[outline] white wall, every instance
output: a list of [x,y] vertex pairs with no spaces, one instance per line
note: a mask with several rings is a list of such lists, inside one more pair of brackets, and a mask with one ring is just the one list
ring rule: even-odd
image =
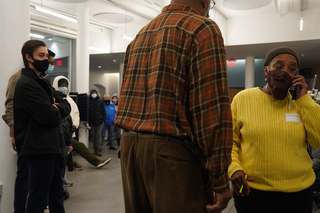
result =
[[[109,53],[110,53],[112,48],[111,45],[111,34],[112,30],[108,29],[104,29],[104,32],[90,31],[89,42],[89,47],[92,47],[96,49],[89,49],[90,54]],[[103,51],[104,50],[106,51]]]
[[134,38],[139,31],[147,24],[151,21],[137,16],[135,16],[136,20],[134,21],[138,24],[132,25],[128,24],[128,25],[123,24],[123,26],[116,30],[112,30],[112,37],[111,35],[112,43],[112,52],[125,52],[127,47],[130,42],[130,41],[121,37],[121,34],[125,34],[130,37]]
[[219,27],[221,32],[224,39],[224,43],[226,44],[227,28],[227,19],[218,12],[219,11],[214,10],[210,10],[210,19],[214,20]]
[[[1,115],[5,113],[6,87],[9,79],[12,75],[23,67],[23,63],[21,53],[21,48],[25,41],[29,40],[30,25],[29,18],[29,0],[24,1],[18,0],[11,0],[9,1],[1,1],[0,13],[2,17],[0,20],[0,57],[2,62],[0,65],[1,74],[0,83],[0,109]],[[1,137],[0,144],[0,185],[2,185],[2,194],[0,197],[0,213],[9,213],[13,212],[13,207],[14,185],[17,167],[17,156],[10,151],[11,147],[11,137],[9,137],[9,128],[2,120],[0,123],[0,133]]]
[[119,78],[119,73],[110,73],[90,72],[89,86],[89,90],[94,89],[100,90],[93,84],[98,84],[104,87],[105,87],[105,94],[101,94],[101,96],[105,95],[106,94],[110,94],[111,97],[114,93],[117,93],[119,96],[119,82],[120,76]]
[[292,41],[312,39],[319,39],[320,35],[320,31],[319,30],[320,26],[319,22],[320,14],[320,8],[314,8],[303,12],[304,24],[304,28],[301,32],[299,27],[300,23],[301,13],[297,11],[289,13],[283,16],[279,16],[278,14],[268,14],[270,15],[263,14],[254,17],[250,16],[246,17],[232,18],[228,19],[227,24],[227,29],[226,44],[229,45],[252,44],[259,43],[266,43],[286,41]]
[[68,57],[70,54],[70,42],[72,42],[68,39],[56,39],[58,40],[48,41],[46,39],[45,43],[47,44],[47,48],[54,52],[56,54],[55,58],[57,59],[58,58]]

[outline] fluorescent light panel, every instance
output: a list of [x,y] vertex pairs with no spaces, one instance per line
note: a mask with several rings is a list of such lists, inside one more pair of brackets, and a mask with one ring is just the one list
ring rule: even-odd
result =
[[45,36],[37,34],[32,33],[28,34],[31,36],[29,37],[39,38],[40,39],[44,39],[45,37]]
[[304,30],[303,29],[303,18],[301,16],[300,23],[300,31]]
[[121,37],[128,40],[132,41],[133,39],[133,38],[122,34]]
[[96,48],[96,47],[89,46],[89,49],[92,50],[100,51],[108,53],[110,53],[110,51],[105,49]]
[[75,19],[61,14],[45,9],[37,6],[35,6],[35,9],[41,12],[46,13],[50,15],[52,15],[66,20],[76,23],[78,23],[78,20]]

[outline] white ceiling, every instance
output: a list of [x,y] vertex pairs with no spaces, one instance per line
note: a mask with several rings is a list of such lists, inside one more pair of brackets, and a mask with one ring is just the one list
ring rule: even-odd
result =
[[228,9],[237,10],[246,10],[257,9],[265,6],[271,3],[273,1],[271,0],[241,0],[243,1],[235,0],[226,0],[223,2],[223,6]]
[[94,18],[99,21],[107,23],[112,23],[112,24],[116,23],[120,23],[124,24],[125,23],[129,23],[133,21],[135,19],[132,16],[125,14],[110,12],[106,12],[102,13],[98,13],[94,15]]
[[[125,17],[127,17],[127,25],[135,25],[137,20],[142,18],[148,22],[158,14],[160,13],[162,8],[169,0],[30,0],[30,5],[39,5],[75,18],[77,15],[77,6],[84,5],[90,7],[90,22],[108,29],[117,29],[122,28],[125,21]],[[216,4],[214,10],[217,11],[227,19],[240,17],[253,16],[261,14],[278,14],[280,17],[292,11],[303,11],[312,8],[320,7],[320,0],[215,0]],[[320,69],[320,34],[318,39],[293,42],[268,43],[241,45],[226,46],[228,58],[244,59],[247,56],[252,55],[258,58],[264,58],[267,52],[273,48],[282,45],[287,45],[295,49],[301,56],[301,67],[312,67]],[[72,24],[38,12],[31,8],[31,23],[37,26],[43,23],[53,25],[58,28],[62,28],[71,35],[76,35],[76,24]],[[91,58],[91,70],[99,64],[92,65],[92,63],[99,63],[99,60],[92,60],[94,57],[103,59],[103,56],[93,55]],[[119,66],[113,62],[112,54],[109,54],[111,66]],[[103,65],[103,63],[108,66],[108,60],[102,60],[99,65]],[[119,54],[117,54],[117,64],[119,59]],[[250,7],[257,9],[248,9]]]

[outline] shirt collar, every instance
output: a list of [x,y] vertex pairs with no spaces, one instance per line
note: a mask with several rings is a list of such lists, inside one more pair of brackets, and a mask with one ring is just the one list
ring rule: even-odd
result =
[[165,6],[162,11],[162,12],[166,12],[170,10],[180,10],[193,13],[200,15],[196,10],[191,7],[187,5],[179,4],[168,4],[170,5]]

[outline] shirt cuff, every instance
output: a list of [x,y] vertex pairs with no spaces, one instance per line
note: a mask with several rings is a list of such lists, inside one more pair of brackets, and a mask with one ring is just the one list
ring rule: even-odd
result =
[[212,182],[214,191],[217,193],[222,193],[230,189],[228,175],[229,174],[225,173],[217,179],[213,179]]
[[229,165],[228,173],[230,180],[232,176],[236,171],[242,170],[243,172],[243,168],[237,163],[233,162]]
[[6,125],[10,126],[14,124],[14,120],[12,120]]

